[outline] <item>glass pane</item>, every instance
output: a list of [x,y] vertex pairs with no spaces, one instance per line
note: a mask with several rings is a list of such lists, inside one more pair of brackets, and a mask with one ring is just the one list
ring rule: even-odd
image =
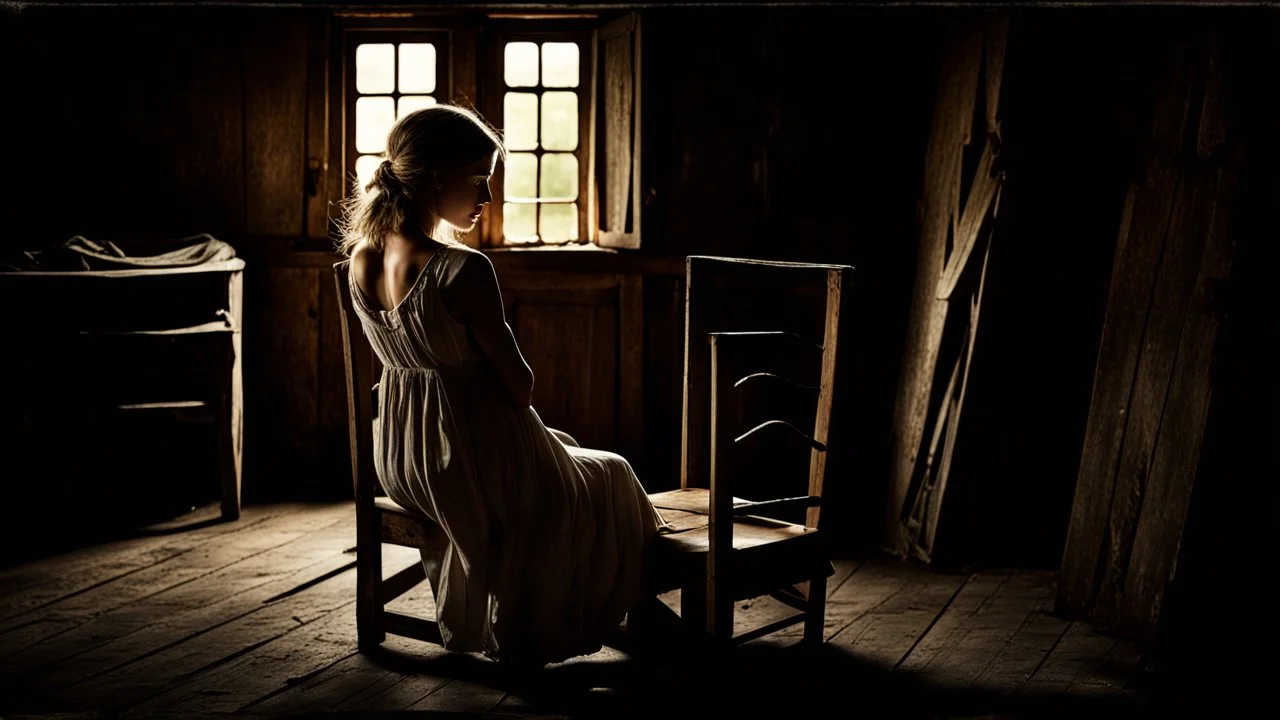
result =
[[539,56],[537,44],[530,42],[511,42],[505,46],[504,73],[506,84],[511,87],[533,87],[538,85],[539,69]]
[[432,43],[401,43],[399,47],[399,93],[433,93],[436,85],[436,49]]
[[398,99],[397,106],[396,121],[408,114],[420,109],[437,104],[434,97],[428,95],[426,96],[403,96]]
[[374,172],[383,160],[383,157],[378,155],[363,155],[357,158],[355,169],[357,177],[357,186],[360,192],[364,191],[366,186],[370,181]]
[[532,150],[537,148],[537,118],[538,98],[536,94],[507,92],[504,101],[504,136],[507,150]]
[[385,151],[387,135],[395,122],[395,112],[394,103],[391,97],[361,97],[356,100],[356,148],[358,153],[380,153]]
[[512,153],[508,155],[504,170],[504,196],[508,199],[535,199],[537,195],[537,156],[530,153]]
[[570,88],[579,86],[579,49],[576,43],[554,42],[547,42],[542,45],[542,84],[546,87],[559,87]]
[[565,204],[540,204],[540,223],[539,228],[542,241],[548,243],[566,242],[578,239],[578,216],[576,202]]
[[356,48],[356,91],[361,94],[390,93],[395,89],[394,79],[394,46],[390,44],[362,44]]
[[542,94],[541,140],[543,150],[576,150],[578,142],[578,102],[577,93],[570,91],[549,91]]
[[504,237],[508,240],[514,242],[528,242],[537,240],[536,216],[537,204],[503,203],[503,219]]
[[543,154],[540,181],[540,198],[576,199],[578,194],[578,160],[573,154],[563,153]]

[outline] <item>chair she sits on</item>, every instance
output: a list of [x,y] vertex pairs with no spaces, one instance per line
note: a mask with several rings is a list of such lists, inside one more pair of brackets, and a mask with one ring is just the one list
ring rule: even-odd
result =
[[422,582],[426,577],[422,563],[416,563],[383,580],[382,543],[418,548],[439,547],[449,542],[442,528],[428,518],[399,506],[383,493],[373,465],[374,389],[377,359],[366,339],[354,310],[350,287],[347,260],[334,265],[343,335],[349,414],[349,432],[357,524],[357,601],[356,605],[358,645],[361,652],[368,652],[382,643],[388,633],[439,644],[443,641],[436,621],[387,610],[385,605]]
[[[737,645],[803,622],[805,646],[823,642],[826,578],[835,572],[819,524],[833,398],[842,292],[852,275],[853,267],[692,256],[687,258],[684,414],[681,489],[649,495],[677,532],[657,537],[650,584],[661,589],[681,588],[681,618],[686,628],[720,646]],[[801,613],[734,636],[734,602],[768,593]],[[733,496],[740,491],[760,498],[748,501]]]

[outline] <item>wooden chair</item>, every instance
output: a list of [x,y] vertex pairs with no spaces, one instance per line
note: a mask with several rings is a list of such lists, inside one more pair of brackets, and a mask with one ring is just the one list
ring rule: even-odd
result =
[[422,563],[416,563],[384,580],[381,557],[383,543],[417,548],[438,547],[448,543],[442,528],[428,518],[400,506],[383,493],[373,463],[374,387],[378,361],[366,339],[353,306],[348,271],[349,260],[334,265],[343,334],[349,416],[349,430],[357,526],[357,621],[358,645],[361,652],[367,652],[382,644],[388,632],[442,645],[438,624],[434,621],[386,610],[385,605],[422,582],[426,576]]
[[[819,524],[833,395],[842,290],[852,274],[852,267],[691,256],[687,260],[684,421],[681,488],[649,496],[677,532],[658,536],[651,561],[651,585],[663,590],[680,587],[682,624],[720,647],[740,644],[804,621],[804,645],[819,645],[823,640],[826,578],[834,572]],[[734,636],[734,602],[768,593],[800,613]],[[750,501],[733,496],[739,492],[757,496]]]

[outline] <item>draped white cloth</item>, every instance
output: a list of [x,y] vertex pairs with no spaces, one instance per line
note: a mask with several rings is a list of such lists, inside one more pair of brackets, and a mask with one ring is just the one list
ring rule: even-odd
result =
[[374,458],[378,475],[389,498],[438,522],[450,541],[445,550],[423,550],[423,562],[436,599],[440,628],[447,650],[484,653],[493,658],[547,663],[597,651],[639,598],[643,548],[663,523],[626,459],[611,452],[580,448],[545,426],[533,408],[514,407],[482,359],[482,352],[465,327],[449,316],[440,294],[466,262],[487,262],[478,252],[461,245],[446,245],[435,252],[400,305],[388,312],[380,309],[351,281],[354,304],[369,342],[384,365],[380,384]]

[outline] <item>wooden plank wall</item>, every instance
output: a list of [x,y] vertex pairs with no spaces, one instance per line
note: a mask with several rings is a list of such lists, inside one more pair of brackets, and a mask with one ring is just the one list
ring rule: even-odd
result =
[[1176,559],[1196,476],[1211,392],[1215,339],[1223,310],[1220,293],[1230,274],[1234,249],[1231,234],[1239,164],[1248,151],[1241,117],[1235,114],[1233,94],[1249,91],[1235,80],[1241,70],[1229,61],[1229,39],[1220,24],[1172,29],[1156,75],[1151,128],[1141,165],[1129,193],[1121,226],[1074,504],[1063,561],[1057,609],[1077,617],[1088,617],[1102,630],[1142,638],[1154,636],[1164,593]]

